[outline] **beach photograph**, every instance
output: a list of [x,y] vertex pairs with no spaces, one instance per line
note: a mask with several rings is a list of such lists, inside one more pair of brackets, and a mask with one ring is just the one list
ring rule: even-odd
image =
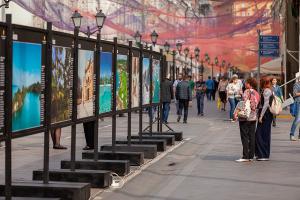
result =
[[152,86],[153,90],[152,99],[152,103],[159,103],[160,101],[160,60],[154,59],[152,61]]
[[123,55],[119,54],[117,56],[117,64],[116,83],[116,109],[119,110],[123,110],[128,108],[128,60],[127,55]]
[[13,56],[12,63],[13,61],[12,78],[12,131],[14,132],[42,126],[41,125],[41,101],[40,97],[42,88],[41,87],[42,59],[42,44],[29,43],[14,41],[13,44]]
[[93,112],[94,105],[93,101],[94,97],[94,53],[93,51],[85,50],[79,50],[78,55],[78,78],[77,99],[77,119],[89,117],[94,115]]
[[100,57],[100,77],[99,96],[99,114],[104,113],[111,112],[112,108],[112,53],[110,52],[101,52]]
[[143,90],[142,96],[143,94],[143,105],[146,105],[150,103],[150,59],[148,58],[143,58],[143,78],[142,82]]
[[52,46],[52,75],[51,86],[52,90],[51,109],[51,122],[56,123],[65,121],[70,120],[71,116],[71,104],[70,106],[71,101],[70,97],[71,93],[72,79],[72,52],[71,48],[56,46]]
[[131,83],[132,87],[131,90],[131,94],[132,108],[139,107],[139,83],[140,85],[139,76],[139,58],[137,57],[132,57],[132,78]]

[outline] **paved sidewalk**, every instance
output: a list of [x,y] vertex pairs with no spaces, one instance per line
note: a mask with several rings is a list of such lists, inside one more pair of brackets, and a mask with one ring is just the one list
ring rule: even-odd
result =
[[[110,200],[142,200],[221,200],[249,199],[270,200],[300,200],[300,178],[299,174],[300,164],[300,142],[293,143],[289,141],[288,131],[290,127],[290,121],[281,119],[277,122],[279,127],[272,129],[272,154],[271,161],[267,162],[239,163],[233,161],[241,156],[241,145],[237,123],[232,123],[224,120],[229,115],[216,110],[215,102],[208,102],[205,111],[207,114],[203,118],[196,117],[195,110],[190,112],[190,118],[187,125],[179,124],[172,125],[185,132],[184,133],[184,138],[192,138],[173,152],[169,153],[166,157],[150,167],[122,188],[113,192],[104,192],[99,199]],[[195,105],[191,108],[196,109]]]
[[[96,199],[112,200],[201,200],[233,200],[237,199],[282,200],[300,200],[300,178],[299,174],[300,164],[300,142],[289,142],[290,119],[278,119],[278,127],[272,130],[272,156],[270,162],[237,163],[233,161],[240,157],[242,147],[239,135],[238,124],[225,121],[228,117],[228,112],[216,111],[216,102],[207,102],[205,110],[205,117],[196,117],[196,106],[190,107],[190,116],[187,124],[177,123],[173,105],[169,124],[176,130],[184,131],[184,138],[191,138],[178,148],[145,170],[126,184],[122,189],[112,191],[108,190],[100,194]],[[13,140],[13,167],[14,171],[13,176],[14,180],[32,180],[32,170],[42,168],[42,159],[43,153],[42,149],[43,135],[40,134]],[[111,143],[111,120],[106,118],[104,122],[100,122],[100,137],[98,141],[102,144]],[[65,151],[51,150],[51,168],[59,168],[61,159],[65,159],[70,157],[69,149]],[[117,138],[126,138],[127,124],[127,118],[118,118]],[[82,125],[78,125],[77,157],[80,157],[81,148],[85,145]],[[4,182],[4,148],[0,148],[0,181]],[[64,128],[62,143],[70,148],[70,128]],[[138,127],[138,115],[134,113],[132,127],[133,133],[137,133]],[[147,126],[147,115],[144,115],[144,126]]]

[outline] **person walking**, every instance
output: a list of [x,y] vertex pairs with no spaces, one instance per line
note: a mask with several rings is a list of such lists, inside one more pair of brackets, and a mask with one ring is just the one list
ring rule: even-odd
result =
[[188,112],[189,102],[190,101],[192,100],[192,96],[191,89],[190,89],[188,81],[186,80],[186,76],[184,76],[183,81],[179,82],[176,88],[176,98],[179,102],[179,114],[177,120],[177,122],[181,122],[180,121],[182,115],[182,111],[184,108],[184,114],[183,123],[187,123]]
[[228,84],[227,78],[226,77],[222,77],[219,83],[218,88],[219,97],[223,105],[223,106],[222,110],[225,111],[226,111],[226,107],[227,99],[226,89]]
[[267,77],[263,77],[261,81],[261,87],[262,91],[260,104],[259,107],[259,118],[257,126],[256,135],[256,148],[255,152],[258,161],[268,161],[270,156],[271,133],[271,126],[273,118],[273,114],[270,111],[270,100],[272,96],[271,83],[271,79]]
[[[272,80],[272,90],[274,94],[275,95],[280,98],[280,99],[283,103],[283,96],[281,86],[280,88],[277,84],[277,80],[278,79],[274,78]],[[273,122],[272,120],[273,124],[272,122],[273,127],[276,127],[276,115],[273,116]]]
[[192,92],[192,96],[194,96],[194,93],[195,83],[192,78],[192,76],[189,76],[189,85]]
[[[290,134],[290,140],[293,141],[297,141],[297,139],[295,137],[295,132],[297,128],[298,126],[299,128],[300,118],[300,79],[297,79],[296,82],[293,87],[293,92],[295,107],[296,108],[295,117],[291,127]],[[299,134],[298,139],[300,139],[300,131],[299,129]]]
[[248,78],[245,83],[245,90],[242,96],[242,100],[246,102],[248,100],[250,100],[250,107],[251,111],[249,117],[247,118],[238,118],[238,112],[241,111],[240,108],[237,108],[235,114],[234,113],[235,119],[239,119],[240,135],[243,148],[242,158],[241,158],[235,161],[240,162],[248,162],[253,160],[255,153],[255,133],[257,118],[257,108],[259,101],[260,98],[258,92],[254,89],[257,88],[257,83],[255,79],[253,78]]
[[226,88],[227,93],[227,97],[230,104],[230,111],[229,113],[230,117],[230,121],[234,122],[235,120],[233,118],[234,111],[236,107],[237,104],[241,98],[242,90],[242,89],[238,81],[237,77],[233,76],[230,82]]
[[167,124],[168,122],[168,118],[170,109],[170,105],[171,101],[174,97],[173,92],[173,84],[169,79],[167,76],[162,82],[161,88],[162,92],[162,96],[163,110],[163,123]]
[[85,150],[90,150],[94,149],[94,132],[95,122],[93,121],[89,121],[91,122],[84,122],[83,125],[85,138],[86,142],[86,146],[82,149]]
[[52,140],[53,142],[53,149],[55,149],[64,150],[68,148],[64,146],[63,147],[60,143],[61,135],[61,128],[58,128],[54,129],[50,131]]
[[205,83],[206,85],[206,90],[207,98],[210,102],[212,99],[212,94],[214,87],[214,82],[211,78],[211,76],[208,76],[208,81],[207,79]]
[[216,79],[216,77],[213,77],[214,87],[213,85],[212,96],[212,100],[215,101],[216,91],[217,93],[219,83]]
[[204,81],[203,82],[203,77],[204,76],[200,75],[199,80],[196,82],[195,87],[196,97],[197,101],[197,105],[198,117],[199,115],[203,116],[204,114],[203,109],[204,111],[204,99],[206,91],[206,85]]
[[[182,74],[178,74],[178,76],[176,80],[174,81],[173,86],[173,94],[175,97],[176,93],[176,90],[178,83],[182,81]],[[176,110],[176,114],[179,116],[179,102],[175,99]]]

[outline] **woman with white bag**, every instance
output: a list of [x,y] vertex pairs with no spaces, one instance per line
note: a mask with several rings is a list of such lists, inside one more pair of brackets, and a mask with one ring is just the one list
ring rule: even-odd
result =
[[260,98],[258,92],[253,88],[257,88],[257,83],[255,79],[253,78],[248,78],[245,83],[246,90],[244,92],[242,98],[243,101],[241,101],[235,111],[234,117],[239,120],[239,123],[241,140],[243,147],[243,154],[242,158],[241,158],[235,161],[237,162],[249,162],[253,160],[255,152],[255,133],[257,117],[257,107]]

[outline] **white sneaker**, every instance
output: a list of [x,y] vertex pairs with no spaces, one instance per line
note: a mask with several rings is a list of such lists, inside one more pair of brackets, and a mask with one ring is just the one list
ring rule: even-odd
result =
[[245,159],[242,158],[237,160],[235,161],[240,163],[241,162],[250,162],[250,160],[249,159]]
[[258,158],[257,161],[269,161],[269,158]]
[[290,136],[290,140],[293,141],[297,141],[297,140],[294,136]]

